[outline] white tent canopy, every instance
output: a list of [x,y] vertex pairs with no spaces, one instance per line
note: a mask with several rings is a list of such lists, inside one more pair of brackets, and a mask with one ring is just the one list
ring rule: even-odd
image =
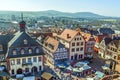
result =
[[71,66],[69,66],[65,69],[72,71],[73,69],[73,67]]
[[84,67],[82,66],[87,65],[87,63],[83,62],[79,62],[75,64],[74,67]]
[[35,80],[35,77],[33,76],[29,76],[31,77],[24,77],[23,80]]

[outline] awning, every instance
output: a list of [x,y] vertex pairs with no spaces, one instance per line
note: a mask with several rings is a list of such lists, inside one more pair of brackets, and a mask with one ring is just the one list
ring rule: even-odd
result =
[[52,74],[45,72],[40,76],[43,78],[47,80],[49,80],[54,76]]

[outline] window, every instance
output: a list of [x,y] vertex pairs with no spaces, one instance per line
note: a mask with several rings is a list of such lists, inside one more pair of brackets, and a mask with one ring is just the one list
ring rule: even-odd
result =
[[12,69],[11,73],[14,74],[14,69]]
[[30,57],[29,59],[28,57],[28,63],[31,63],[32,62]]
[[17,53],[16,49],[13,50],[13,55],[16,55]]
[[0,51],[3,51],[3,47],[0,43]]
[[33,62],[37,62],[37,58],[35,57],[33,57]]
[[38,61],[40,62],[41,61],[41,57],[38,57]]
[[41,66],[39,66],[39,71],[41,71]]
[[114,56],[114,59],[116,59],[116,56]]
[[22,61],[23,64],[27,63],[26,62],[26,58],[23,58]]
[[14,65],[15,64],[15,60],[11,60],[11,65]]
[[81,41],[81,36],[80,39]]
[[81,59],[81,55],[79,55],[79,59]]
[[83,51],[83,47],[82,48],[81,46],[80,51]]
[[75,48],[72,48],[72,52],[75,52]]
[[73,60],[73,56],[71,56],[71,60]]
[[76,51],[79,51],[79,48],[76,48]]
[[83,55],[80,55],[81,60],[83,57]]
[[17,64],[20,64],[20,59],[17,59]]
[[32,53],[32,49],[31,48],[28,50],[30,55]]
[[81,45],[79,44],[81,43],[77,42],[77,46]]
[[83,45],[83,42],[81,42],[81,45]]
[[75,43],[72,43],[72,46],[75,46]]
[[76,37],[75,40],[76,42]]
[[36,53],[39,53],[40,52],[38,47],[37,49],[36,47]]
[[25,72],[29,72],[29,68],[25,68]]
[[76,39],[79,40],[79,38]]
[[24,49],[21,49],[21,54],[24,54],[25,53]]
[[28,44],[28,41],[25,39],[23,40],[24,44]]

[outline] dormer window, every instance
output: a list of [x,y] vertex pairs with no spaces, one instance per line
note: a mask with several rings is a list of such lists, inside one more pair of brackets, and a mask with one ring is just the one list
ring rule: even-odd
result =
[[29,43],[28,42],[25,38],[24,41],[23,41],[25,45]]
[[32,48],[28,49],[29,54],[33,53],[32,52],[32,49],[30,49]]
[[16,49],[14,49],[12,53],[14,54],[12,55],[16,55],[17,53]]
[[39,53],[40,52],[38,47],[37,49],[36,47],[36,53]]
[[24,54],[25,52],[25,50],[23,49],[21,49],[21,54]]
[[0,43],[0,51],[3,51],[3,47]]

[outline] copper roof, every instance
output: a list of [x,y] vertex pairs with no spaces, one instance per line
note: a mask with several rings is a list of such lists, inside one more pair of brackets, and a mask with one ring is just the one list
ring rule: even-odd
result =
[[77,35],[78,31],[74,30],[66,29],[61,33],[62,34],[58,36],[58,37],[63,39],[69,42]]

